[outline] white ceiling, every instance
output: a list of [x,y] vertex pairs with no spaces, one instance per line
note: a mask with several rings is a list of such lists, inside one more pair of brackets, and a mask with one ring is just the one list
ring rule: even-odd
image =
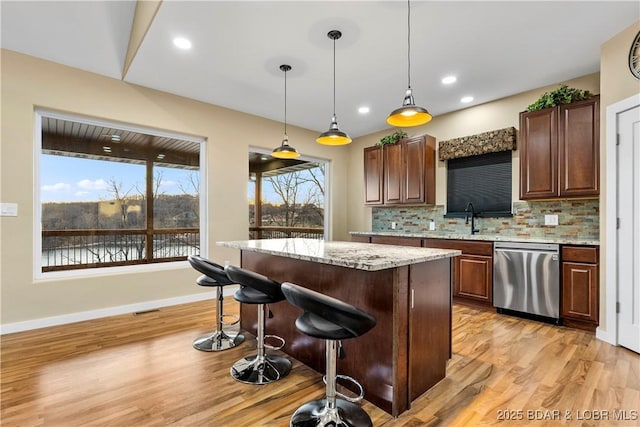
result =
[[[401,105],[407,85],[407,2],[402,1],[163,1],[124,79],[122,75],[136,1],[1,1],[1,46],[5,48],[148,87],[276,120],[284,120],[284,74],[278,67],[285,62],[294,68],[287,75],[287,123],[320,132],[328,129],[332,112],[333,70],[333,44],[326,32],[336,28],[344,33],[336,43],[336,110],[340,128],[355,137],[387,128],[385,120],[388,113]],[[640,1],[588,1],[550,2],[420,1],[411,2],[411,81],[416,103],[437,115],[599,71],[600,45],[640,18]],[[182,52],[171,44],[176,35],[190,38],[194,48]],[[451,73],[459,79],[451,86],[441,85],[440,80]],[[471,104],[460,104],[460,97],[467,95],[475,97]],[[360,115],[357,110],[365,104],[371,108],[369,115]]]

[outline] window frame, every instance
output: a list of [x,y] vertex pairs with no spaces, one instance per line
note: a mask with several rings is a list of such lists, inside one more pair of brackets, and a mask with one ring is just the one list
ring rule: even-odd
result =
[[113,120],[106,120],[75,114],[61,112],[44,108],[35,108],[34,114],[34,183],[33,204],[34,208],[33,265],[33,276],[36,281],[52,279],[97,276],[138,272],[143,272],[169,270],[188,266],[188,261],[171,261],[121,266],[110,266],[43,272],[42,267],[42,213],[40,160],[42,153],[42,118],[45,117],[91,125],[111,128],[161,137],[174,138],[199,144],[199,173],[200,177],[199,190],[199,213],[200,217],[199,228],[200,238],[199,242],[201,255],[207,257],[207,251],[206,239],[208,235],[207,206],[207,189],[206,138],[200,137],[120,122]]
[[[324,233],[323,240],[329,240],[332,234],[331,209],[331,160],[315,157],[305,155],[301,155],[298,159],[307,162],[312,162],[321,163],[325,166],[324,187],[325,192],[324,201]],[[271,151],[264,148],[249,146],[248,149],[248,153],[252,152],[269,156],[271,155]],[[248,214],[246,219],[249,220]],[[248,199],[248,194],[246,198]]]

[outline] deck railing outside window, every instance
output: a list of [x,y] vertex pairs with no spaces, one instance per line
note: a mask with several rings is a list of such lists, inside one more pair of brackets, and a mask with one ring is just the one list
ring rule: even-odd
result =
[[200,234],[198,228],[183,228],[179,229],[170,229],[154,230],[152,234],[143,229],[139,230],[55,230],[43,231],[42,250],[42,271],[55,271],[95,267],[104,267],[152,263],[185,260],[188,255],[199,254],[200,250]]
[[250,227],[249,230],[250,239],[260,239],[283,238],[308,238],[323,239],[324,235],[324,228],[320,227],[290,227],[268,226],[264,226],[262,227]]

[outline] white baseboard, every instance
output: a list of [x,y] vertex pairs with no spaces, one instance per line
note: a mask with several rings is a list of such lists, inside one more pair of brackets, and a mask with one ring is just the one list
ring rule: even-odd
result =
[[616,346],[618,345],[617,340],[615,336],[615,334],[610,332],[612,328],[611,327],[606,331],[604,331],[598,327],[596,328],[596,332],[595,334],[596,338],[609,344]]
[[[5,324],[0,325],[0,335],[19,332],[60,325],[101,318],[118,315],[156,309],[164,307],[205,300],[210,299],[215,299],[216,295],[215,291],[207,292],[177,297],[112,307],[94,310],[72,313],[61,315]],[[234,286],[225,287],[224,296],[230,296],[238,288]]]

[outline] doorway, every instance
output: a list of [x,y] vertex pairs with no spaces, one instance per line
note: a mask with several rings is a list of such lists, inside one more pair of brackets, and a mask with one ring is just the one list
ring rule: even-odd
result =
[[614,345],[620,345],[640,353],[640,264],[638,260],[640,256],[640,94],[607,107],[608,132],[607,137],[607,187],[606,284],[607,337],[600,337]]

